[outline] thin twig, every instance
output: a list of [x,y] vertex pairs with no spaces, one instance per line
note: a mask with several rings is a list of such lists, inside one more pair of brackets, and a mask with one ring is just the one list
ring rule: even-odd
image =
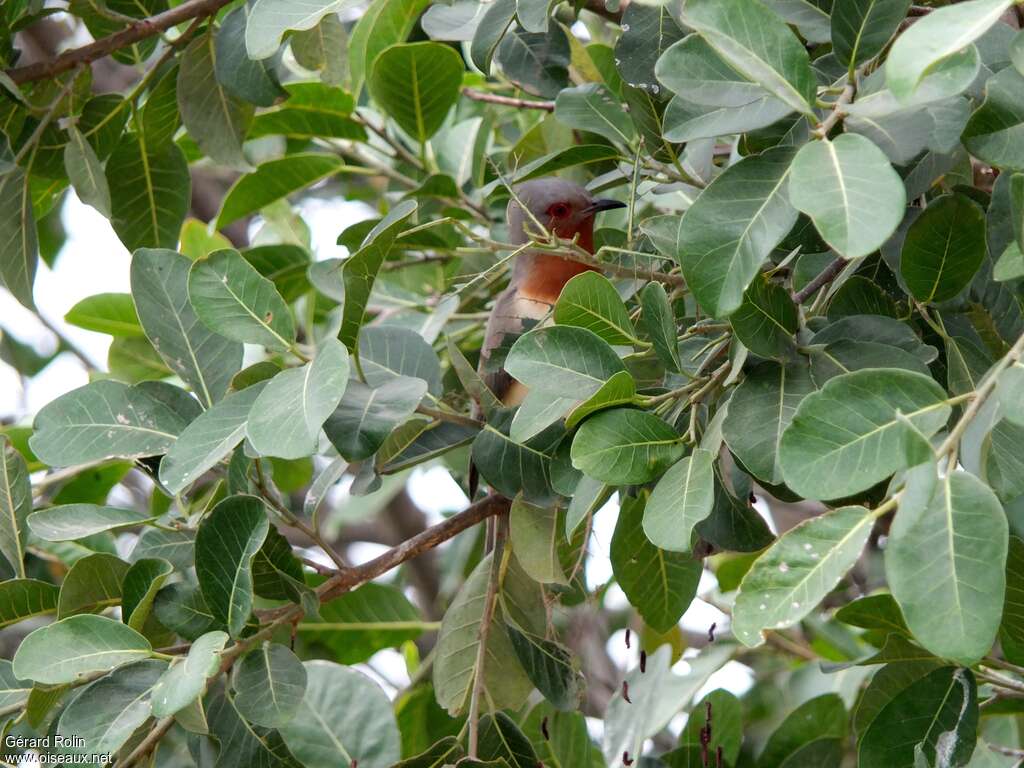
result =
[[475,759],[477,755],[479,732],[479,707],[484,688],[484,671],[487,654],[486,648],[490,627],[495,612],[504,550],[504,536],[500,524],[496,531],[495,547],[491,555],[492,559],[479,631],[476,657],[474,667],[474,677],[469,706],[468,719],[469,728],[467,752],[469,758]]
[[88,64],[145,39],[163,32],[189,19],[211,15],[233,0],[187,0],[174,8],[148,18],[139,20],[126,28],[94,42],[65,52],[55,58],[8,70],[6,73],[17,85],[52,78],[79,65]]
[[824,120],[813,130],[812,134],[820,139],[827,139],[828,133],[845,114],[845,107],[849,104],[853,97],[855,92],[855,84],[852,77],[844,88],[841,94],[833,104],[830,112]]
[[834,281],[850,261],[841,256],[839,256],[827,265],[821,272],[799,291],[792,294],[793,301],[797,304],[801,304],[816,293],[817,290]]
[[473,100],[520,108],[536,109],[547,111],[554,111],[556,104],[552,101],[533,100],[504,96],[467,87],[462,89],[462,94]]
[[957,423],[937,450],[936,455],[941,457],[949,453],[956,446],[967,427],[976,416],[996,386],[1000,373],[1011,365],[1020,360],[1024,352],[1024,334],[1022,334],[1003,358],[992,368],[980,387],[976,390],[974,398]]
[[149,754],[174,723],[174,719],[171,715],[158,721],[139,745],[122,761],[118,762],[118,768],[128,768]]
[[484,422],[474,418],[453,412],[435,409],[420,405],[415,411],[420,414],[425,415],[437,420],[448,422],[479,429],[485,426]]

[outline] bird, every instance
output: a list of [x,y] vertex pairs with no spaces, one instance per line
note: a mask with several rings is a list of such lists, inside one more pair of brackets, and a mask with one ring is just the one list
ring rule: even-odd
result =
[[[516,256],[508,287],[498,295],[486,325],[478,369],[482,379],[505,407],[512,407],[521,403],[526,391],[525,386],[515,380],[493,359],[495,350],[508,344],[550,313],[566,283],[576,275],[596,268],[537,249],[527,250]],[[507,207],[507,218],[510,242],[522,246],[530,241],[530,231],[536,230],[533,218],[562,240],[576,239],[577,244],[591,254],[594,250],[593,237],[595,215],[602,211],[626,207],[625,203],[612,199],[593,197],[584,187],[564,179],[549,177],[524,182],[516,187]]]

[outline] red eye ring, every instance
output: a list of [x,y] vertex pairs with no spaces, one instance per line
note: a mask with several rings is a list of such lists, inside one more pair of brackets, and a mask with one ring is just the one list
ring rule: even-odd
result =
[[554,203],[548,210],[548,212],[552,217],[561,219],[567,217],[570,210],[568,205],[565,203]]

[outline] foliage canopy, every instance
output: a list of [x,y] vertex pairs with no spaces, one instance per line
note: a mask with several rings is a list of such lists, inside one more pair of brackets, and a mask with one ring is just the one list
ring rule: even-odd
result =
[[[131,256],[130,293],[98,293],[73,306],[65,322],[112,338],[106,366],[96,366],[65,336],[49,356],[3,333],[0,358],[27,378],[67,351],[89,366],[91,380],[0,432],[0,623],[13,639],[0,666],[4,735],[81,737],[34,747],[45,752],[113,753],[120,766],[500,766],[835,767],[1012,766],[1024,755],[1024,319],[1024,13],[1013,0],[689,0],[660,4],[507,0],[195,0],[5,1],[0,14],[0,284],[31,312],[40,260],[53,266],[62,241],[60,210],[70,190],[107,219]],[[519,409],[505,408],[476,370],[486,319],[517,255],[537,248],[595,268],[567,282],[547,319],[499,348],[503,367],[530,390]],[[503,218],[518,182],[557,174],[626,205],[599,216],[592,251],[542,230],[518,247]],[[412,467],[440,467],[468,491],[471,460],[489,490],[432,526],[402,488]],[[333,232],[348,257],[314,260],[306,206],[339,198],[364,204],[364,219]],[[597,512],[612,498],[611,581],[587,580]],[[398,648],[411,682],[391,697],[358,665]],[[716,675],[729,661],[745,664],[752,680],[737,698]],[[711,626],[679,621],[699,597],[722,612]],[[386,544],[382,555],[353,566],[354,542]]]

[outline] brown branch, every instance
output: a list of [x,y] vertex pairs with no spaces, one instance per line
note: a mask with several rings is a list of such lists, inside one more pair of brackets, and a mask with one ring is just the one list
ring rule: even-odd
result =
[[855,91],[855,84],[851,78],[837,99],[832,105],[830,113],[827,116],[813,131],[813,135],[826,140],[829,132],[845,114],[845,107],[852,101]]
[[119,768],[128,768],[143,759],[152,751],[156,748],[157,744],[163,737],[175,722],[174,717],[165,717],[157,722],[150,730],[146,737],[139,744],[125,759],[118,764]]
[[6,73],[17,85],[50,78],[81,65],[90,63],[147,38],[154,36],[190,19],[212,15],[233,0],[187,0],[181,4],[167,11],[139,21],[117,32],[86,45],[65,52],[55,58],[8,70]]
[[533,100],[503,96],[467,87],[462,89],[462,93],[469,98],[478,101],[491,103],[519,108],[525,108],[542,110],[547,111],[554,111],[556,104],[552,101]]
[[849,261],[843,257],[839,256],[824,268],[825,269],[814,278],[801,290],[793,293],[792,297],[794,302],[798,304],[802,303],[812,296],[817,290],[836,279]]

